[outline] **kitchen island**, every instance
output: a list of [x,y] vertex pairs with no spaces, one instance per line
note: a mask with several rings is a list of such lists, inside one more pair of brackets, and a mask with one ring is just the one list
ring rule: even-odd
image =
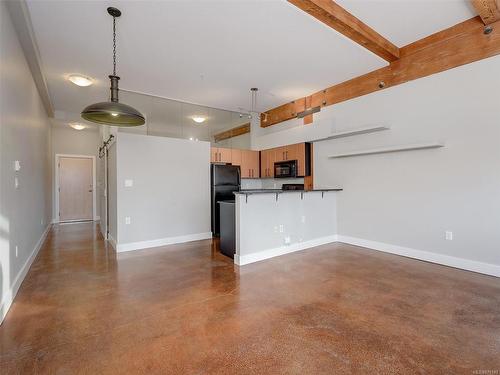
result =
[[343,189],[317,189],[308,191],[300,190],[245,190],[234,192],[235,198],[235,233],[236,246],[234,262],[239,265],[243,265],[289,253],[336,241],[337,233],[336,195]]

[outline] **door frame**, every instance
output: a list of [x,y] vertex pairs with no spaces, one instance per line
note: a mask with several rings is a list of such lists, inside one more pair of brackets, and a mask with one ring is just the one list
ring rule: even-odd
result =
[[59,218],[59,162],[60,158],[76,158],[80,159],[84,158],[88,159],[92,159],[92,213],[93,221],[98,221],[96,206],[96,157],[93,155],[62,154],[55,154],[55,194],[55,204],[54,223],[65,223],[81,221],[82,220],[76,220],[60,221]]

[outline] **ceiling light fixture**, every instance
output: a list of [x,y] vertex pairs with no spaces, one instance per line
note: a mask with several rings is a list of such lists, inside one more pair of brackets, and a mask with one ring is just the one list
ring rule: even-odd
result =
[[76,130],[82,130],[86,128],[86,126],[79,123],[70,123],[69,126]]
[[109,76],[111,83],[110,90],[111,92],[110,101],[97,103],[87,106],[81,113],[82,118],[95,123],[116,126],[128,127],[142,125],[146,122],[144,116],[138,111],[132,107],[122,103],[119,103],[118,94],[119,91],[118,84],[120,77],[116,75],[116,18],[121,16],[121,11],[113,7],[108,7],[107,11],[113,18],[113,74]]
[[203,123],[206,119],[205,117],[199,116],[193,116],[192,119],[194,122],[199,123]]
[[67,77],[69,81],[78,86],[85,87],[89,86],[93,84],[93,79],[89,77],[77,74],[72,74]]

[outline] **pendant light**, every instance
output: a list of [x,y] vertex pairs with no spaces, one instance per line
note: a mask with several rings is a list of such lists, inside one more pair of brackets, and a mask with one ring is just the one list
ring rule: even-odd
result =
[[118,95],[119,91],[118,84],[120,77],[116,75],[116,17],[121,17],[121,11],[113,7],[108,7],[107,11],[113,18],[113,74],[109,76],[111,83],[110,89],[111,93],[110,97],[110,101],[97,103],[88,106],[82,111],[81,116],[86,120],[100,124],[125,127],[139,126],[145,124],[145,118],[141,113],[132,107],[119,102]]

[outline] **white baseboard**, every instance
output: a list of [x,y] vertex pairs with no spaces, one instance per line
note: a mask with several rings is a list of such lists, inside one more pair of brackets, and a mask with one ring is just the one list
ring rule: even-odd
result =
[[109,233],[108,235],[108,240],[115,250],[115,251],[117,250],[117,246],[116,241]]
[[205,233],[200,233],[180,236],[164,238],[160,239],[128,243],[116,244],[115,242],[115,248],[117,252],[123,252],[143,249],[162,246],[174,244],[194,241],[208,239],[212,238],[212,232],[203,232]]
[[22,283],[31,266],[43,244],[52,224],[48,224],[34,248],[19,272],[16,277],[11,286],[4,296],[0,304],[0,324],[2,323],[13,302]]
[[441,254],[420,250],[384,243],[345,236],[338,235],[338,242],[345,243],[370,249],[403,256],[439,264],[498,277],[500,277],[500,266]]
[[318,246],[338,241],[336,235],[331,235],[312,240],[302,242],[293,244],[288,246],[283,246],[278,248],[274,248],[262,251],[241,256],[235,253],[234,263],[240,266],[275,257],[299,251]]

